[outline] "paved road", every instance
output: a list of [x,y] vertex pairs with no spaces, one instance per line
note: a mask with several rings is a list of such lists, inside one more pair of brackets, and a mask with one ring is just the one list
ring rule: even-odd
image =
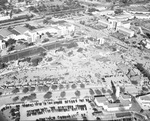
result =
[[47,50],[45,49],[50,50],[64,46],[66,46],[74,41],[76,39],[73,39],[69,41],[64,42],[66,41],[64,41],[54,42],[42,45],[42,47],[38,47],[36,46],[26,49],[12,53],[1,57],[0,60],[2,62],[8,62],[14,60],[16,60],[20,58],[20,59],[23,58],[28,57],[34,55],[41,54],[39,53],[44,52]]
[[94,36],[92,37],[102,38],[100,37],[108,38],[118,45],[119,46],[123,48],[128,49],[129,48],[127,44],[116,38],[112,36],[110,36],[103,30],[97,30],[93,28],[86,26],[76,22],[70,21],[69,20],[67,21],[79,27],[83,30],[85,30],[85,32],[89,35]]
[[[16,52],[11,54],[6,55],[1,57],[0,60],[2,62],[8,62],[13,60],[17,60],[17,59],[26,57],[38,54],[42,52],[43,52],[47,51],[44,49],[50,50],[63,46],[65,46],[74,40],[76,39],[73,39],[69,41],[64,44],[63,42],[65,41],[63,41],[55,42],[43,45],[43,47],[33,47],[19,51]],[[97,30],[90,27],[85,26],[80,24],[76,22],[74,22],[67,20],[71,23],[72,23],[77,26],[80,26],[83,31],[84,29],[87,33],[88,34],[92,35],[94,37],[108,37],[108,35],[101,30]],[[123,43],[119,40],[113,37],[109,36],[111,39],[122,46],[125,46],[124,43]]]

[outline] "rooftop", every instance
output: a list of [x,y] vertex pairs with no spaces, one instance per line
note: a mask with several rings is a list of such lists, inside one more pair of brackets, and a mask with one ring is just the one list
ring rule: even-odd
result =
[[139,12],[149,12],[147,8],[143,6],[131,6],[133,7],[130,6],[128,10],[130,11]]
[[132,103],[128,100],[121,100],[121,103],[107,103],[108,107],[110,108],[117,107],[121,107],[128,106],[130,106],[128,105]]
[[7,29],[0,29],[0,35],[3,39],[4,38],[8,36],[14,34]]
[[132,97],[129,95],[123,95],[125,94],[121,95],[123,99],[130,99]]
[[118,63],[118,66],[122,71],[127,72],[128,72],[129,67],[124,64],[125,63]]
[[121,102],[119,103],[109,103],[106,98],[107,97],[104,96],[100,97],[95,97],[95,101],[98,103],[103,103],[103,104],[108,106],[108,108],[118,107],[123,106],[124,107],[125,106],[129,106],[130,103],[132,103],[128,100],[121,100]]
[[135,32],[130,29],[120,26],[119,26],[116,28],[126,33],[129,33],[132,34],[130,33]]
[[149,95],[141,96],[140,99],[143,100],[150,101],[150,93]]
[[135,75],[137,76],[133,76],[130,78],[133,82],[134,81],[140,82],[141,79],[139,75]]
[[23,34],[25,32],[29,30],[29,29],[23,26],[17,26],[12,29],[20,34]]
[[130,19],[134,17],[134,15],[128,14],[123,14],[119,15],[113,15],[109,16],[110,18],[118,21],[124,21]]
[[125,117],[129,117],[133,115],[129,112],[124,112],[122,113],[116,113],[116,117],[118,118]]
[[53,24],[63,24],[67,22],[63,20],[62,20],[58,21],[54,21]]
[[101,97],[96,97],[95,100],[99,103],[103,103],[107,102],[107,100],[105,96]]

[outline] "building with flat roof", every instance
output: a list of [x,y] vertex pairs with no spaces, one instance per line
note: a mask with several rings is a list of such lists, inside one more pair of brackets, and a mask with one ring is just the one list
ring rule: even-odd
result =
[[92,12],[92,14],[97,15],[113,15],[114,13],[114,11],[112,10],[102,10],[100,11]]
[[0,39],[5,39],[10,37],[14,35],[12,32],[7,29],[0,29]]
[[107,27],[110,28],[110,24],[109,21],[108,21],[104,19],[100,19],[99,21],[98,19],[98,23],[103,26],[107,28]]
[[124,34],[128,36],[129,37],[133,37],[135,33],[134,32],[133,30],[120,26],[117,27],[117,31],[119,31],[119,32]]
[[129,13],[124,13],[120,15],[114,15],[116,14],[112,15],[107,15],[107,17],[109,17],[111,19],[115,19],[119,21],[126,21],[130,19],[133,19],[134,17],[135,16]]
[[25,33],[26,32],[30,30],[26,27],[22,26],[16,26],[11,30],[15,33],[17,34],[15,35],[20,35]]
[[148,49],[150,49],[150,40],[148,39],[146,39],[145,42],[146,46],[144,46]]
[[104,110],[109,111],[116,111],[125,110],[129,110],[130,109],[132,105],[130,101],[128,100],[121,100],[121,102],[119,103],[110,103],[105,96],[101,96],[99,97],[95,97],[95,99],[94,100],[97,106],[103,107]]
[[149,8],[144,7],[146,6],[139,5],[137,6],[129,6],[128,10],[126,10],[130,13],[135,14],[139,13],[142,14],[149,14],[150,12],[148,9]]
[[147,95],[141,96],[140,96],[136,98],[137,102],[139,103],[142,108],[142,109],[146,110],[150,109],[150,94]]
[[6,48],[6,45],[4,41],[2,40],[0,40],[0,50],[2,50]]
[[141,14],[143,13],[139,14],[134,14],[134,16],[138,19],[150,19],[150,16],[146,14]]
[[133,95],[134,96],[138,94],[139,94],[139,90],[135,85],[131,84],[126,84],[125,88],[125,92]]

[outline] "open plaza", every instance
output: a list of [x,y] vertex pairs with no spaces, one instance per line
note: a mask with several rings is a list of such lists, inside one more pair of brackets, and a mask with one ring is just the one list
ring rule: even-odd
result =
[[[32,0],[31,2],[20,2],[11,4],[15,7],[15,12],[9,10],[9,5],[7,11],[11,18],[3,10],[1,11],[0,28],[0,96],[0,117],[9,121],[28,121],[32,120],[37,121],[64,120],[80,120],[117,121],[150,121],[150,54],[149,52],[150,40],[148,32],[149,16],[148,5],[128,5],[123,10],[122,6],[118,7],[115,2],[114,6],[111,2],[104,1],[94,1],[90,5],[91,1],[62,0],[54,1],[36,1]],[[103,2],[107,4],[102,6]],[[14,12],[11,17],[12,12]]]

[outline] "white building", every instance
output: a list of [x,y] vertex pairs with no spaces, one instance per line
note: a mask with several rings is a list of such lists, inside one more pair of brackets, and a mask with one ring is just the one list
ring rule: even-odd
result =
[[98,38],[97,41],[98,39],[98,44],[100,44],[100,45],[105,43],[105,39],[103,38]]
[[150,19],[150,18],[149,14],[134,14],[134,16],[138,19]]
[[106,27],[110,28],[111,24],[109,23],[110,22],[104,19],[100,19],[99,21],[98,19],[98,23],[105,27]]
[[126,21],[121,21],[123,22],[119,22],[118,21],[117,26],[121,26],[125,28],[130,29],[131,25],[130,22]]
[[10,19],[10,16],[4,16],[0,14],[0,21],[6,20]]
[[114,13],[114,11],[112,10],[101,10],[103,11],[96,12],[92,12],[92,14],[99,15],[113,15]]
[[116,29],[117,26],[121,26],[125,28],[128,28],[129,29],[131,25],[129,24],[131,23],[123,20],[118,19],[114,18],[116,19],[111,19],[107,20],[110,22],[110,28]]
[[13,28],[8,30],[11,31],[14,35],[12,38],[16,40],[18,40],[23,39],[28,41],[28,40],[30,37],[24,34],[29,31],[31,31],[29,29],[23,26],[16,26]]
[[150,109],[150,93],[149,95],[141,96],[137,98],[136,99],[138,103],[139,103],[142,108],[142,109],[146,110]]
[[126,21],[130,19],[133,19],[134,17],[135,16],[129,13],[124,13],[120,15],[105,15],[111,19],[115,19],[119,21]]
[[57,23],[59,24],[54,24],[51,26],[56,27],[60,30],[60,34],[59,32],[60,36],[63,35],[64,36],[72,34],[75,30],[75,26],[73,24],[65,23],[60,24],[62,23]]
[[32,31],[27,31],[23,34],[29,36],[30,37],[32,42],[36,42],[38,39],[39,38],[40,40],[40,36],[45,35],[47,32],[53,34],[57,34],[61,31],[57,28],[55,27],[49,27],[45,28],[39,28]]
[[101,97],[95,97],[95,99],[94,100],[97,106],[103,107],[104,110],[109,111],[116,111],[125,110],[129,110],[130,109],[132,105],[130,101],[128,100],[122,100],[122,102],[120,103],[109,103],[105,96]]
[[6,46],[5,42],[2,41],[4,40],[0,40],[0,50],[2,50],[6,48]]
[[124,34],[128,36],[129,37],[133,37],[135,33],[133,33],[135,32],[130,29],[120,26],[118,26],[117,28],[117,32],[118,30],[119,32]]
[[116,98],[118,99],[120,95],[120,88],[118,84],[116,87]]
[[8,39],[13,37],[15,35],[7,29],[0,29],[0,39],[3,40],[7,41]]
[[103,6],[99,6],[95,8],[98,9],[96,10],[103,11],[107,9],[107,7]]
[[125,92],[133,95],[134,96],[138,94],[139,93],[139,89],[135,86],[132,84],[126,84],[125,88]]
[[146,39],[146,46],[144,46],[148,49],[150,49],[150,40],[148,39]]

